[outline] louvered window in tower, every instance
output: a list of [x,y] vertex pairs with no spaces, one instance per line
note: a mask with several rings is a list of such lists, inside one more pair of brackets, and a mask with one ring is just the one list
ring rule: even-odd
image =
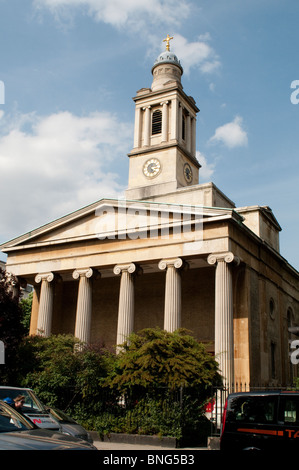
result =
[[161,110],[157,110],[153,112],[152,119],[152,135],[158,134],[161,133],[162,129],[162,114]]

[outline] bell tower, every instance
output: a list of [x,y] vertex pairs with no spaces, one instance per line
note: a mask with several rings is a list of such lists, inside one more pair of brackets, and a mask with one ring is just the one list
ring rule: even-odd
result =
[[151,88],[143,88],[138,91],[135,98],[135,113],[134,146],[128,155],[130,159],[129,166],[129,182],[126,194],[126,199],[144,199],[165,194],[172,192],[181,187],[198,184],[198,172],[200,165],[196,158],[196,115],[199,110],[193,98],[185,94],[181,81],[183,69],[176,55],[170,51],[170,42],[172,38],[167,35],[166,41],[166,50],[159,55],[152,68],[153,79]]

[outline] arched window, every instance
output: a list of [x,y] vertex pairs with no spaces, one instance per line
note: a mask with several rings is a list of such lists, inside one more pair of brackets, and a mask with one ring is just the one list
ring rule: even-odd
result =
[[270,298],[269,305],[269,311],[271,319],[274,320],[275,318],[276,309],[274,299],[272,298]]
[[153,112],[152,119],[152,135],[155,135],[161,133],[162,129],[162,114],[161,110],[156,110]]

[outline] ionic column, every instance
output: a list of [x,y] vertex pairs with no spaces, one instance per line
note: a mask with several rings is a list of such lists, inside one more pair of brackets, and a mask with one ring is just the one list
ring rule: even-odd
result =
[[191,151],[192,144],[191,139],[191,117],[189,112],[186,117],[186,139],[187,149],[190,153]]
[[133,331],[134,325],[134,278],[133,276],[136,271],[137,267],[134,263],[129,263],[131,264],[116,265],[113,270],[114,274],[121,275],[119,298],[118,320],[117,329],[117,345],[121,345]]
[[140,143],[141,131],[140,127],[141,115],[141,108],[136,108],[135,111],[135,119],[134,138],[134,148],[136,148],[140,147]]
[[150,108],[152,107],[148,106],[146,107],[144,107],[143,110],[145,111],[144,128],[144,137],[143,146],[149,146],[150,144],[150,133],[151,121],[150,116],[151,118]]
[[196,152],[196,119],[194,116],[191,121],[191,137],[192,141],[191,146],[191,153],[195,158]]
[[178,108],[179,104],[177,99],[176,98],[171,101],[171,139],[175,139],[178,140]]
[[90,340],[91,321],[92,311],[92,285],[91,278],[93,274],[93,270],[90,268],[86,269],[76,269],[73,273],[73,277],[75,280],[79,280],[76,315],[75,332],[75,337],[79,339],[82,342],[88,344]]
[[48,338],[51,334],[52,321],[53,309],[53,286],[54,274],[51,272],[47,273],[37,274],[35,278],[35,283],[41,283],[41,290],[40,295],[38,315],[37,329],[37,333]]
[[172,332],[176,330],[181,327],[181,278],[179,270],[183,265],[183,261],[180,257],[175,259],[161,260],[158,265],[160,270],[166,270],[165,291],[164,316],[164,329],[167,331]]
[[183,130],[182,129],[183,109],[181,103],[179,103],[178,116],[178,141],[181,142],[182,142],[182,134]]
[[234,334],[233,329],[233,297],[232,274],[231,266],[233,262],[239,264],[239,259],[230,252],[220,254],[211,254],[207,260],[209,264],[216,266],[215,281],[215,356],[219,366],[220,372],[223,377],[224,387],[231,391],[234,384],[234,342],[233,338]]
[[164,142],[168,140],[168,101],[166,101],[159,104],[163,105],[162,106],[162,142]]

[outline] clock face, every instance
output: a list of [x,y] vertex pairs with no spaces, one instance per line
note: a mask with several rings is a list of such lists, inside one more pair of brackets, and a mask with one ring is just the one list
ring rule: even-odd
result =
[[161,164],[159,160],[154,158],[149,160],[144,164],[143,171],[144,175],[149,178],[151,178],[158,175],[160,173],[161,169]]
[[193,176],[191,166],[187,163],[185,163],[184,168],[184,175],[185,179],[188,183],[192,182]]

